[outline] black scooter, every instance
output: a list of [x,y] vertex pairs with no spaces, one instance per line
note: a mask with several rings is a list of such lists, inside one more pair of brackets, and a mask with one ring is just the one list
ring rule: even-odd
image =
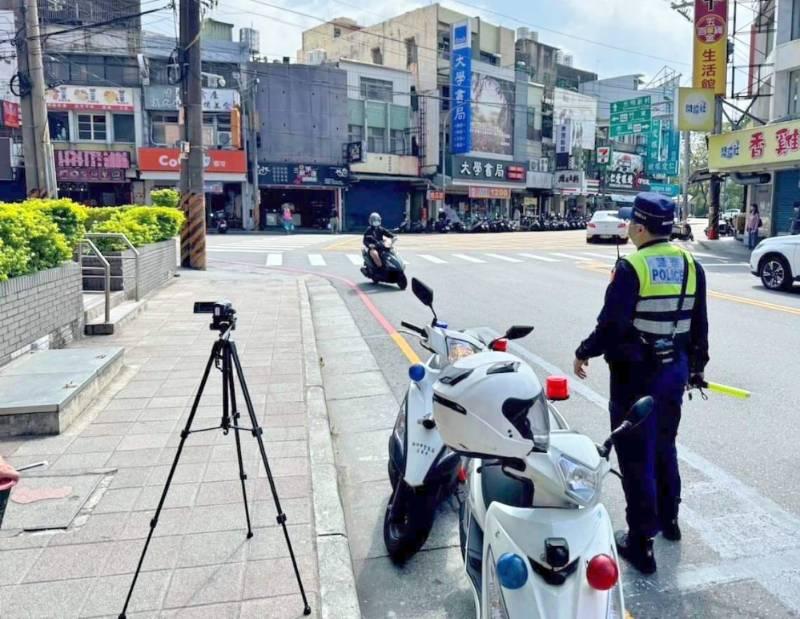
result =
[[382,282],[396,284],[402,290],[406,290],[408,282],[405,273],[405,263],[397,254],[394,248],[396,238],[384,241],[384,249],[381,253],[382,266],[378,267],[373,261],[367,248],[362,246],[362,253],[363,265],[360,270],[365,277],[372,280],[376,284]]
[[222,234],[226,233],[228,229],[228,224],[226,216],[224,211],[220,210],[218,211],[214,211],[211,216],[211,220],[218,234]]

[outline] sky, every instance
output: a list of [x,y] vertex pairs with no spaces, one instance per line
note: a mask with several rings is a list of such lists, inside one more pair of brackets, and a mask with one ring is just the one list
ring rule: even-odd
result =
[[[666,65],[683,75],[681,84],[689,86],[691,69],[692,25],[683,17],[671,9],[669,0],[494,0],[490,3],[483,0],[444,0],[441,4],[453,10],[513,29],[524,26],[539,33],[539,41],[561,48],[573,55],[575,67],[595,72],[602,78],[641,72],[649,80]],[[363,25],[370,25],[430,3],[423,0],[395,0],[389,3],[370,0],[218,0],[217,7],[209,13],[210,17],[235,24],[238,37],[238,27],[253,27],[261,32],[261,54],[274,58],[288,56],[294,61],[304,30],[336,17],[350,17]],[[165,11],[145,20],[150,29],[174,35],[174,23],[170,12]],[[737,64],[746,64],[747,52],[744,42],[740,42],[736,52]],[[751,16],[745,6],[751,3],[742,1],[739,5],[746,22]],[[744,79],[744,74],[738,73],[737,80]]]

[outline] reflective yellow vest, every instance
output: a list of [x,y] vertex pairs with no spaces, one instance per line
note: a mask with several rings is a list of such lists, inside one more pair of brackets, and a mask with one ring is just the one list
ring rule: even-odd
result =
[[[690,253],[668,242],[662,242],[647,247],[625,257],[635,270],[639,281],[639,294],[635,310],[633,326],[649,341],[672,336],[674,331],[676,339],[683,339],[690,332],[692,311],[694,307],[697,281],[695,261]],[[684,270],[684,255],[689,268],[685,296],[679,314],[678,309],[682,286]]]

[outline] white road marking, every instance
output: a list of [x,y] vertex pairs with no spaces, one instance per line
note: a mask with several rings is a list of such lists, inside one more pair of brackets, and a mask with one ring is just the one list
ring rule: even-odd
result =
[[347,254],[347,257],[353,265],[360,266],[363,262],[362,258],[360,255],[356,254]]
[[571,254],[559,253],[552,253],[552,255],[571,260],[582,261],[586,261],[590,260],[589,258],[575,255]]
[[704,268],[709,267],[734,267],[749,266],[749,263],[743,262],[733,263],[727,262],[729,263],[701,263]]
[[226,248],[207,247],[205,251],[212,253],[243,253],[262,254],[267,253],[271,250],[261,249],[238,248],[234,247]]
[[540,261],[551,263],[556,263],[560,261],[558,259],[526,253],[521,253],[517,255],[527,258]]
[[435,256],[429,255],[418,254],[418,256],[432,263],[437,264],[446,264],[447,262]]
[[712,254],[699,252],[696,252],[689,250],[692,255],[695,256],[706,258],[713,258],[721,260],[728,260],[728,258]]
[[522,260],[499,254],[490,253],[486,253],[485,255],[499,260],[514,263],[519,263],[523,262]]
[[283,261],[283,255],[276,253],[270,253],[267,255],[266,266],[281,266]]
[[312,266],[326,266],[326,262],[322,255],[318,254],[308,254],[308,258],[309,262]]
[[456,257],[468,262],[477,263],[486,263],[486,261],[470,256],[463,254],[454,254],[452,255]]
[[604,254],[589,252],[580,252],[584,255],[589,256],[596,258],[616,261],[617,259],[616,255],[608,254]]

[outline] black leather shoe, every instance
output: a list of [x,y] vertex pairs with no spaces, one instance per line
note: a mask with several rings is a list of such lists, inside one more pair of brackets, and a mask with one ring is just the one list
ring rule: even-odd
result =
[[649,538],[637,536],[633,536],[629,533],[625,531],[616,531],[615,536],[616,544],[619,554],[635,568],[643,574],[648,575],[655,573],[657,568],[653,550],[653,540]]
[[682,538],[681,530],[678,523],[678,519],[674,519],[667,524],[662,526],[662,534],[664,538],[670,541],[676,542],[681,540]]

